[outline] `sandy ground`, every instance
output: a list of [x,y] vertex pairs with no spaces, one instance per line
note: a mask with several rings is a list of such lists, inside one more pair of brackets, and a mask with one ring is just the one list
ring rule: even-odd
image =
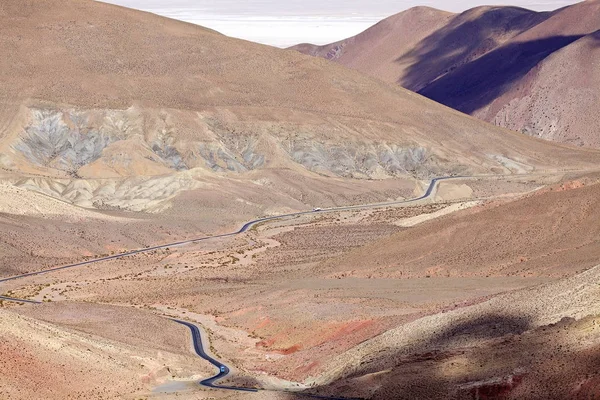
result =
[[600,269],[596,267],[585,272],[564,280],[503,294],[481,303],[425,317],[391,330],[360,345],[339,357],[331,366],[332,375],[351,377],[334,383],[334,392],[343,388],[374,398],[413,398],[417,397],[476,398],[481,395],[490,398],[593,398],[598,392],[598,357],[600,349],[599,309],[597,280]]

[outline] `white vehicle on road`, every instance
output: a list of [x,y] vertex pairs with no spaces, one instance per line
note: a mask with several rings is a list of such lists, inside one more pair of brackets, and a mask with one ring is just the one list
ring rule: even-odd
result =
[[313,208],[313,212],[317,212],[322,211],[322,208]]

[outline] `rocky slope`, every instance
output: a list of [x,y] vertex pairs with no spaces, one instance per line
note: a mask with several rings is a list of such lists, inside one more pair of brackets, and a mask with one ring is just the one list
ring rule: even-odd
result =
[[520,33],[525,31],[546,18],[547,13],[539,13],[515,7],[491,7],[486,6],[475,8],[460,14],[454,14],[427,7],[415,7],[386,19],[358,35],[333,44],[322,46],[313,46],[305,43],[291,48],[301,52],[330,59],[391,83],[398,83],[409,90],[417,91],[460,66],[468,63],[491,51]]
[[[513,7],[479,7],[454,16],[448,16],[439,11],[417,8],[395,15],[355,37],[330,45],[319,47],[304,45],[294,47],[299,51],[327,58],[389,82],[394,82],[448,106],[501,126],[547,139],[584,146],[598,147],[598,134],[589,126],[597,126],[595,116],[587,110],[597,108],[598,96],[593,90],[597,68],[590,67],[594,61],[597,36],[593,33],[600,29],[600,1],[588,0],[550,13],[540,13]],[[412,29],[408,17],[420,20],[425,12],[430,18],[427,31]]]
[[504,94],[477,114],[492,121],[497,125],[538,137],[550,140],[569,143],[580,146],[600,147],[600,136],[597,128],[600,124],[597,113],[590,112],[599,106],[600,96],[595,89],[600,83],[600,78],[597,65],[600,60],[599,46],[600,42],[600,30],[583,37],[548,57],[527,74],[515,89]]
[[[391,83],[395,83],[405,74],[412,64],[408,55],[405,60],[401,60],[402,55],[407,55],[422,41],[434,32],[448,24],[455,14],[428,7],[415,7],[385,19],[360,34],[341,41],[321,46],[313,45],[306,43],[297,45],[290,48],[305,54],[325,58],[384,80]],[[460,36],[465,40],[469,40],[469,35]],[[407,88],[414,89],[412,85],[402,85]],[[455,39],[460,35],[456,35]]]
[[[45,398],[52,399],[66,398],[75,399],[91,398],[108,399],[144,397],[153,388],[175,376],[188,378],[200,370],[208,375],[210,367],[199,366],[195,356],[191,354],[186,330],[173,322],[130,308],[80,304],[68,304],[56,305],[50,304],[38,307],[20,308],[17,312],[0,308],[0,321],[2,325],[0,347],[2,355],[0,362],[3,372],[0,378],[0,396],[5,399]],[[52,319],[52,315],[59,315],[53,323],[44,322],[43,319]],[[97,335],[100,326],[108,330],[101,336]],[[143,333],[148,330],[158,332],[149,336]],[[121,335],[123,331],[129,332],[125,338]]]
[[431,281],[444,277],[459,276],[466,280],[475,275],[498,281],[507,276],[564,276],[551,283],[496,295],[476,297],[404,323],[341,354],[314,375],[314,383],[323,394],[344,393],[376,399],[443,398],[460,399],[483,398],[584,399],[599,394],[598,365],[600,342],[598,284],[600,269],[597,265],[600,252],[597,243],[598,229],[587,222],[595,218],[599,184],[589,177],[550,187],[521,200],[467,210],[417,226],[323,263],[318,271],[335,270],[340,277],[401,278],[413,283],[416,277],[429,277]]
[[507,293],[477,304],[425,317],[398,327],[368,341],[341,355],[331,366],[333,372],[315,382],[325,394],[343,391],[375,399],[445,398],[452,399],[495,398],[511,399],[526,398],[581,399],[593,397],[600,391],[597,371],[600,342],[598,288],[599,266],[577,276],[554,283]]
[[[420,192],[431,176],[454,174],[509,174],[556,170],[597,168],[600,152],[549,143],[487,124],[408,91],[323,60],[229,38],[203,28],[88,0],[7,0],[0,3],[0,121],[0,275],[7,276],[130,249],[223,232],[253,217],[321,206],[409,198]],[[454,334],[449,346],[471,344],[452,324],[512,307],[506,319],[491,318],[466,333],[491,330],[519,334],[569,315],[579,317],[597,309],[597,276],[591,273],[537,292],[524,292],[466,312],[432,316],[410,326],[409,337],[399,324],[466,296],[485,277],[454,287],[431,303],[428,294],[452,283],[421,283],[418,296],[397,294],[402,282],[365,279],[353,282],[335,277],[342,270],[355,267],[349,261],[339,268],[323,261],[335,251],[364,255],[357,247],[375,241],[402,229],[385,221],[394,215],[419,216],[423,210],[386,210],[356,216],[350,213],[280,222],[276,239],[260,236],[260,226],[244,235],[204,241],[200,243],[2,283],[2,294],[35,298],[46,303],[39,306],[2,302],[0,312],[0,398],[162,398],[237,397],[233,393],[198,389],[196,382],[213,368],[190,353],[189,331],[158,316],[168,314],[207,323],[216,354],[236,367],[270,365],[255,375],[275,381],[275,373],[304,377],[313,371],[326,371],[315,383],[326,386],[353,375],[368,380],[375,376],[391,377],[384,385],[360,385],[333,392],[354,397],[366,388],[383,398],[393,398],[400,372],[396,358],[387,358],[390,348],[400,356],[405,344],[420,339],[425,359],[439,328]],[[595,255],[596,228],[583,229],[578,208],[589,210],[596,203],[583,195],[546,214],[554,222],[562,212],[583,232],[579,244],[562,224],[537,247],[514,235],[537,256],[564,237],[570,258],[577,244],[583,269]],[[461,226],[486,239],[479,247],[486,250],[496,244],[476,218]],[[484,282],[488,295],[527,282]],[[475,185],[437,193],[448,198],[480,191]],[[457,264],[473,254],[457,244],[455,253],[444,253]],[[505,214],[521,218],[536,214],[537,208],[512,208]],[[172,391],[192,389],[187,393],[151,393],[167,380]],[[513,313],[515,304],[527,301],[529,295],[535,299],[522,307],[526,322]],[[255,398],[288,398],[293,395],[259,392]],[[441,236],[469,236],[442,225]],[[323,364],[342,351],[329,371]],[[428,230],[416,227],[413,234],[427,238]],[[420,257],[421,248],[411,243],[412,257]],[[535,314],[550,298],[554,307]],[[292,225],[314,223],[297,233]],[[456,373],[461,383],[479,382]],[[506,256],[490,251],[488,261]],[[535,177],[527,174],[524,191]],[[499,376],[513,373],[511,364]]]

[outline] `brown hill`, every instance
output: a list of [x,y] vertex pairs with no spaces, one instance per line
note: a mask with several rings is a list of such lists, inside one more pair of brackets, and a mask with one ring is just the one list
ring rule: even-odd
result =
[[596,397],[600,390],[600,379],[598,375],[598,357],[600,353],[600,330],[597,325],[600,313],[599,292],[597,281],[600,276],[600,267],[595,267],[574,277],[552,283],[499,295],[485,301],[424,317],[402,325],[369,340],[342,354],[330,366],[330,372],[316,381],[323,386],[321,393],[346,393],[372,399],[402,399],[425,398],[466,399],[480,398],[497,399],[584,399]]
[[546,19],[550,13],[538,13],[517,7],[496,7],[484,6],[471,9],[460,14],[454,14],[426,7],[416,7],[392,16],[384,20],[356,36],[333,44],[323,46],[299,45],[291,48],[301,52],[330,59],[391,83],[398,83],[411,90],[417,91],[449,72],[478,58]]
[[327,266],[361,276],[378,275],[404,278],[434,276],[473,276],[539,275],[559,277],[597,264],[600,253],[600,247],[596,239],[600,231],[598,227],[588,223],[600,217],[598,199],[600,195],[600,184],[585,185],[583,180],[534,193],[527,198],[507,204],[489,205],[420,225],[348,254],[341,259],[333,260]]
[[487,107],[479,111],[476,115],[513,130],[520,131],[536,137],[583,146],[600,147],[600,136],[597,128],[600,124],[597,113],[591,111],[600,107],[600,94],[594,89],[600,86],[600,72],[597,66],[600,61],[600,30],[585,36],[546,58],[520,80],[512,89],[496,99]]
[[[461,111],[478,116],[484,116],[487,111],[493,115],[493,110],[486,110],[499,96],[505,95],[510,98],[518,95],[519,87],[526,84],[525,76],[552,54],[571,44],[584,36],[600,29],[600,2],[596,0],[584,2],[556,11],[544,21],[516,36],[502,46],[470,63],[463,66],[442,77],[420,91],[421,94]],[[489,120],[493,120],[495,116],[488,115]],[[556,105],[551,103],[550,108]],[[560,84],[556,81],[552,84]]]
[[[585,69],[589,58],[582,47],[593,46],[593,35],[583,43],[573,43],[600,29],[600,1],[588,0],[550,13],[539,13],[512,7],[478,7],[433,26],[431,33],[416,40],[403,40],[398,34],[395,45],[383,37],[368,32],[377,31],[374,27],[355,37],[344,41],[335,61],[389,82],[395,82],[448,106],[496,124],[545,138],[579,145],[598,146],[598,135],[589,131],[590,117],[578,118],[594,107],[596,95],[588,91],[584,93],[578,88],[593,81],[594,68]],[[399,32],[405,31],[408,24],[400,22],[395,29]],[[571,96],[566,106],[562,101],[567,90]],[[307,46],[296,49],[306,52]],[[361,62],[363,52],[367,61]],[[322,56],[318,51],[308,52]],[[402,13],[389,19],[397,19]],[[567,50],[572,44],[575,49]]]
[[[183,190],[194,190],[203,197],[208,193],[198,187],[210,187],[214,192],[234,190],[243,197],[257,189],[257,182],[273,191],[279,191],[287,207],[297,208],[303,199],[330,204],[350,192],[372,192],[353,178],[400,178],[410,181],[435,175],[525,172],[541,168],[584,168],[597,165],[597,154],[550,145],[494,127],[438,105],[418,95],[323,60],[231,38],[198,26],[98,2],[67,0],[23,1],[3,1],[0,10],[0,51],[7,55],[0,63],[0,164],[13,183],[88,207],[102,205],[139,210],[152,203],[152,211],[166,208],[156,202],[169,200]],[[335,197],[311,191],[332,177],[341,179]],[[160,182],[139,180],[145,176],[160,176]],[[418,9],[425,17],[433,12],[429,9]],[[312,184],[302,186],[300,176]],[[286,170],[289,178],[274,172]]]
[[[3,1],[0,10],[0,51],[8,56],[0,60],[0,183],[36,191],[82,207],[111,211],[126,210],[166,214],[164,219],[181,225],[180,232],[213,232],[258,215],[270,215],[317,206],[364,203],[411,197],[423,187],[417,182],[438,175],[527,173],[531,171],[598,168],[599,152],[551,144],[493,126],[437,104],[421,96],[326,61],[291,52],[225,37],[211,30],[146,13],[91,1],[61,0],[29,1]],[[23,191],[4,188],[0,194],[8,208],[7,213],[26,214],[17,223],[4,217],[0,231],[23,231],[24,239],[5,241],[6,259],[16,271],[33,267],[22,259],[24,247],[44,248],[53,237],[40,228],[30,235],[30,214],[61,216],[69,213],[62,202],[42,202],[43,196],[28,197]],[[75,245],[80,253],[107,251],[89,247],[84,239],[54,249],[51,257],[63,258]],[[144,235],[125,242],[131,248],[151,241]],[[67,238],[70,232],[54,233]]]
[[395,82],[410,66],[410,62],[397,60],[402,55],[411,52],[417,44],[437,30],[446,25],[453,16],[451,13],[428,7],[415,7],[385,19],[363,32],[353,37],[327,45],[319,46],[308,44],[301,44],[291,48],[302,53],[325,58],[384,80],[388,82]]
[[600,310],[598,278],[600,273],[598,235],[600,230],[588,221],[597,221],[600,187],[595,176],[560,184],[537,192],[524,199],[464,211],[417,226],[323,263],[317,271],[336,271],[337,276],[408,279],[428,276],[432,282],[450,276],[467,278],[479,275],[498,282],[508,276],[531,276],[564,277],[551,283],[498,295],[455,304],[436,313],[403,324],[363,343],[336,358],[317,381],[324,386],[324,393],[364,394],[365,398],[381,399],[388,398],[532,398],[583,399],[598,394],[598,362],[600,331],[596,325]]
[[[23,316],[14,310],[0,309],[0,321],[3,327],[0,333],[1,368],[4,372],[0,377],[0,393],[3,399],[23,399],[42,398],[46,399],[89,398],[103,399],[135,398],[134,393],[147,392],[176,374],[186,375],[196,373],[210,374],[210,367],[197,362],[196,357],[190,353],[185,329],[171,322],[147,312],[139,313],[132,308],[71,302],[61,302],[30,308],[23,307],[17,310],[32,316]],[[54,321],[49,321],[55,315],[60,316]],[[103,333],[101,327],[109,328]]]
[[[34,270],[100,255],[224,231],[223,225],[236,225],[241,219],[307,208],[309,204],[369,203],[377,200],[412,196],[420,181],[435,175],[525,173],[524,181],[537,181],[529,171],[597,168],[600,152],[557,145],[499,128],[344,67],[293,52],[235,40],[203,28],[123,8],[85,0],[9,0],[0,4],[0,271],[4,275]],[[428,360],[437,347],[482,348],[480,332],[520,334],[566,316],[598,312],[598,275],[574,278],[530,295],[530,291],[492,302],[489,307],[425,317],[406,329],[381,330],[401,319],[411,305],[394,305],[389,313],[390,298],[380,298],[380,287],[365,285],[363,298],[349,285],[342,293],[334,285],[324,293],[313,282],[337,281],[309,271],[336,246],[346,250],[397,231],[385,221],[421,210],[382,210],[372,214],[373,227],[354,214],[348,228],[339,223],[347,216],[322,214],[307,229],[318,233],[277,242],[307,220],[278,221],[271,231],[263,236],[260,225],[243,236],[214,238],[186,247],[173,248],[3,283],[3,294],[47,301],[42,307],[1,303],[0,364],[0,398],[196,398],[204,393],[197,383],[212,367],[191,353],[189,332],[156,314],[194,320],[206,327],[216,358],[226,360],[241,373],[246,365],[267,366],[283,377],[315,370],[326,356],[343,346],[344,351],[317,383],[325,385],[352,373],[364,380],[390,378],[377,394],[380,398],[394,398],[400,376],[395,356],[402,357],[408,349],[422,349],[418,357]],[[597,232],[580,218],[593,219],[597,189],[544,209],[513,206],[488,217],[501,224],[501,216],[529,218],[553,232],[544,236],[534,229],[528,236],[543,239],[539,246],[518,238],[531,247],[532,266],[549,246],[564,238],[565,252],[551,255],[581,262],[583,268],[595,257]],[[504,233],[485,234],[485,223],[475,218],[462,227],[480,234],[488,243],[477,243],[477,238],[441,225],[440,232],[427,232],[440,240],[447,239],[450,233],[487,249],[501,239],[525,251],[529,248]],[[325,339],[307,344],[322,353],[294,364],[280,357],[300,353],[300,346],[279,347],[295,331]],[[477,323],[483,317],[523,302],[523,311]],[[81,206],[95,207],[104,211],[83,210],[22,188],[43,192]],[[457,265],[473,253],[457,245],[456,254],[444,252]],[[281,388],[301,388],[291,382],[278,384],[262,367],[255,373]],[[563,216],[581,233],[576,246],[571,232],[555,220]],[[565,268],[556,264],[538,268],[541,274],[563,274]],[[258,392],[258,398],[288,398],[288,393]],[[187,393],[150,393],[166,381],[165,392],[193,389]],[[450,368],[458,382],[468,382],[467,374]],[[489,252],[490,257],[513,261],[505,252]],[[377,385],[361,384],[360,390],[378,390]],[[426,261],[438,261],[429,247]],[[417,260],[414,265],[415,276],[424,268]],[[570,340],[588,343],[586,334]],[[512,348],[520,353],[530,341]],[[412,232],[423,237],[425,225]],[[490,262],[484,266],[489,271],[499,266]],[[412,250],[423,253],[423,248],[411,243]],[[154,211],[157,215],[121,211]],[[256,385],[251,374],[244,384]],[[469,369],[481,364],[476,356]],[[561,388],[578,381],[561,381]],[[237,394],[214,392],[217,397]]]

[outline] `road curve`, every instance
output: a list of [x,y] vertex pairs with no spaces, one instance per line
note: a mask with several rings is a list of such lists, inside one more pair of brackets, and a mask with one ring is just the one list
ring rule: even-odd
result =
[[[304,211],[286,214],[277,215],[258,219],[247,222],[238,230],[234,232],[181,241],[139,249],[126,252],[114,255],[57,267],[41,271],[26,273],[6,278],[0,279],[0,283],[19,279],[27,277],[40,275],[67,269],[69,269],[121,258],[134,255],[172,247],[182,246],[212,239],[234,236],[245,232],[253,226],[263,222],[312,214],[316,214],[383,207],[404,204],[423,200],[431,196],[438,182],[445,180],[471,178],[467,176],[448,176],[444,177],[434,178],[423,195],[416,198],[398,201],[351,206],[345,206],[316,210]],[[4,300],[11,300],[9,297]],[[17,299],[20,302],[25,300]]]
[[[229,233],[182,241],[134,250],[119,254],[86,261],[53,268],[41,271],[22,274],[6,278],[0,279],[0,283],[43,274],[97,263],[161,249],[189,244],[212,239],[233,236],[244,233],[253,226],[263,222],[311,214],[317,214],[362,209],[376,208],[397,205],[423,200],[431,196],[438,182],[443,180],[469,178],[460,176],[437,177],[432,180],[424,194],[416,198],[405,200],[381,203],[320,209],[279,215],[257,219],[245,223],[239,230]],[[230,374],[230,369],[224,364],[209,356],[204,350],[200,330],[196,325],[182,320],[172,319],[170,320],[188,327],[191,331],[194,348],[197,355],[213,364],[220,371],[215,375],[207,379],[200,381],[200,384],[210,388],[251,392],[258,392],[258,389],[218,385],[214,383]],[[329,397],[289,391],[289,393],[299,396],[311,398],[335,400],[353,400],[348,398]],[[38,301],[0,296],[0,300],[7,301],[40,304]]]
[[[200,330],[197,325],[191,323],[186,321],[170,318],[170,320],[185,326],[190,329],[195,353],[199,356],[213,365],[218,368],[218,373],[212,377],[200,381],[199,384],[210,388],[249,392],[254,392],[265,391],[264,389],[260,389],[240,387],[228,386],[215,384],[215,382],[229,375],[230,371],[229,367],[210,356],[205,352],[203,344]],[[291,391],[283,391],[297,396],[320,399],[333,400],[363,400],[356,398],[346,398],[323,396]]]
[[197,355],[206,360],[216,367],[218,368],[218,373],[212,377],[203,380],[199,382],[201,385],[213,388],[231,390],[253,392],[258,392],[258,389],[217,385],[214,382],[225,377],[230,374],[230,369],[224,364],[213,358],[205,352],[202,342],[201,333],[197,326],[188,322],[176,319],[171,319],[171,320],[189,328],[191,332],[194,349]]

